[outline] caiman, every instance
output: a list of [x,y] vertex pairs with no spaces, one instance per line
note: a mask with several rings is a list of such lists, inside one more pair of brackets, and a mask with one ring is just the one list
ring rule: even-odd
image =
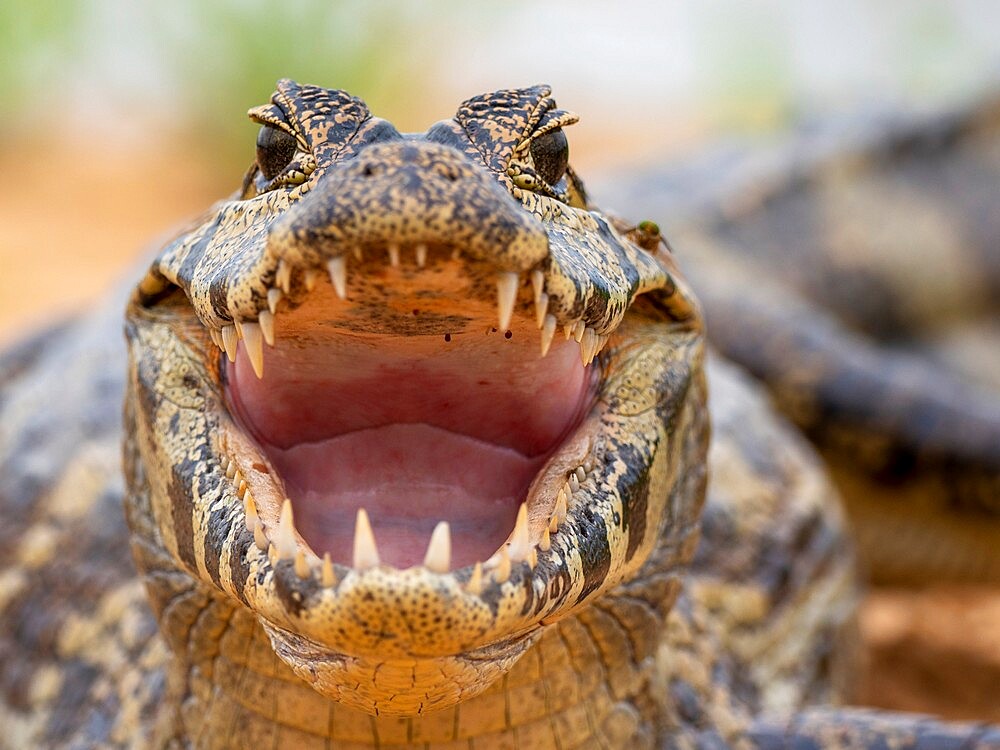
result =
[[[403,134],[347,93],[282,80],[270,103],[249,112],[259,127],[256,158],[239,189],[168,242],[129,296],[23,342],[2,357],[0,389],[0,746],[12,748],[435,748],[1000,747],[1000,731],[985,725],[950,725],[926,718],[834,707],[851,685],[855,564],[837,496],[812,450],[744,374],[707,352],[702,309],[656,226],[598,210],[568,162],[567,128],[576,120],[540,86],[476,96],[422,134]],[[124,304],[127,357],[116,332]]]

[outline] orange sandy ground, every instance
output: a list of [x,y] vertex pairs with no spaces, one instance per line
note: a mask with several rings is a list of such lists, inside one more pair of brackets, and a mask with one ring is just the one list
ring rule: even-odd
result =
[[[36,326],[84,306],[98,298],[102,290],[121,280],[151,241],[235,188],[240,175],[217,175],[196,156],[179,149],[152,152],[94,152],[92,144],[63,145],[55,148],[24,144],[0,153],[0,212],[0,344],[7,343]],[[937,713],[953,718],[1000,720],[1000,702],[996,698],[1000,679],[1000,593],[997,589],[941,587],[923,591],[875,590],[868,595],[862,607],[860,623],[869,663],[861,679],[859,702],[886,708]]]

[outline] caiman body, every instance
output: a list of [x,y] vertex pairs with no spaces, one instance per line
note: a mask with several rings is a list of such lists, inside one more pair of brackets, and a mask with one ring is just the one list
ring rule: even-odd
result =
[[[567,163],[564,128],[576,121],[540,87],[478,96],[422,135],[401,134],[346,93],[282,81],[270,105],[250,111],[262,128],[257,159],[238,194],[216,205],[163,249],[127,302],[128,369],[114,334],[120,302],[10,351],[3,360],[2,509],[0,747],[410,747],[515,748],[776,746],[792,736],[799,742],[991,743],[995,732],[901,717],[808,709],[843,698],[850,684],[850,624],[855,597],[853,558],[836,496],[811,450],[743,376],[721,361],[708,366],[701,309],[656,230],[600,213]],[[125,482],[118,479],[118,402],[125,388]],[[715,411],[711,448],[708,391]],[[49,409],[54,393],[71,405]]]

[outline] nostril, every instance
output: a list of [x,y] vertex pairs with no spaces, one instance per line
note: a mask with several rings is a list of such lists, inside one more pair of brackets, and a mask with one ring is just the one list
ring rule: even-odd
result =
[[369,177],[374,176],[375,170],[373,166],[369,163],[364,165],[362,169],[362,176]]

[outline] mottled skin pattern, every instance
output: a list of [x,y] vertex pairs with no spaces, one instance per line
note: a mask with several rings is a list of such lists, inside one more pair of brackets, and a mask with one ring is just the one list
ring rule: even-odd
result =
[[[573,121],[540,87],[476,97],[421,138],[404,138],[345,93],[281,82],[271,105],[251,112],[256,120],[288,132],[298,146],[287,169],[269,180],[251,171],[238,198],[221,203],[164,249],[128,304],[128,377],[115,329],[121,301],[7,352],[0,366],[0,542],[0,747],[688,747],[1000,747],[996,731],[874,713],[801,708],[842,696],[852,668],[839,647],[855,601],[852,562],[835,496],[813,453],[742,375],[720,362],[707,367],[716,418],[709,456],[701,315],[670,254],[632,226],[593,210],[572,171],[558,186],[543,185],[530,158],[529,141]],[[278,513],[253,447],[235,428],[222,403],[220,356],[212,340],[234,335],[239,320],[245,341],[271,313],[267,292],[277,287],[290,320],[311,296],[333,292],[309,273],[362,244],[363,259],[349,260],[351,297],[337,323],[355,331],[469,333],[492,310],[496,273],[542,271],[549,315],[600,350],[600,405],[585,423],[578,452],[594,463],[538,564],[516,563],[505,580],[489,570],[480,589],[470,592],[469,568],[449,574],[335,567],[330,581],[312,559],[304,576],[248,530],[238,488],[224,466],[232,458],[254,493],[263,524],[273,531]],[[452,294],[429,301],[430,323],[393,313],[421,283],[421,273],[399,273],[394,286],[378,282],[386,262],[367,251],[394,242],[427,242]],[[511,328],[534,335],[530,286],[522,288]],[[118,475],[119,406],[125,387],[125,488]],[[546,525],[557,493],[543,490],[530,523]],[[455,231],[462,231],[460,260],[448,258]],[[573,462],[548,468],[558,486]],[[458,230],[441,203],[465,213]],[[131,572],[128,539],[143,583]],[[713,470],[704,507],[707,457]]]
[[1000,558],[994,551],[1000,529],[1000,253],[997,249],[1000,226],[996,187],[1000,182],[1000,100],[995,93],[972,106],[930,114],[893,115],[819,128],[780,148],[720,150],[696,166],[652,173],[634,181],[642,189],[619,191],[613,199],[632,210],[663,216],[672,242],[683,249],[684,268],[705,306],[714,345],[768,384],[778,406],[819,445],[856,520],[866,567],[881,581],[919,583],[932,578],[1000,582]]

